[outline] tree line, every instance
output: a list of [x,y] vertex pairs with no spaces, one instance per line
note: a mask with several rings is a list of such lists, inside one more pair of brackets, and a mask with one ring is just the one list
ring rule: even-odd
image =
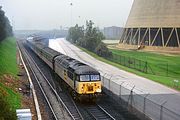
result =
[[98,27],[94,27],[94,23],[90,20],[91,21],[86,21],[86,27],[82,26],[78,26],[78,24],[77,24],[73,27],[70,28],[68,32],[68,34],[66,38],[66,39],[72,43],[80,46],[87,49],[92,52],[93,52],[102,57],[110,57],[112,56],[112,52],[110,52],[106,45],[101,41],[106,38],[104,36],[103,34],[99,29]]
[[4,39],[9,36],[12,36],[13,34],[12,30],[12,26],[11,26],[9,21],[7,17],[5,16],[5,12],[3,11],[1,5],[0,8],[0,42]]
[[[8,94],[0,85],[0,107],[1,105],[0,110],[0,120],[14,120],[18,119],[16,117],[15,108],[12,107],[10,103],[10,100],[8,98]],[[5,15],[5,12],[3,11],[1,5],[0,8],[0,42],[6,38],[6,37],[14,35],[12,33],[12,28],[8,19]],[[4,59],[2,58],[0,58],[0,59]]]

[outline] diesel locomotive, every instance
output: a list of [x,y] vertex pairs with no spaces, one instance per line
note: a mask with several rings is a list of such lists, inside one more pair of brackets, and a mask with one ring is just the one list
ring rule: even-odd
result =
[[52,49],[42,44],[42,42],[35,41],[34,42],[33,37],[27,39],[27,43],[30,48],[56,73],[60,76],[65,83],[70,87],[73,97],[74,98],[78,99],[85,98],[96,99],[100,94],[102,90],[101,87],[101,79],[100,74],[98,71],[91,67],[86,64],[79,61],[63,54]]

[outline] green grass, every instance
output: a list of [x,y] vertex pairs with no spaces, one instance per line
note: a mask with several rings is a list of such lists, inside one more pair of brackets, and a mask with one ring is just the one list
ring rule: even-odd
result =
[[18,68],[16,62],[16,42],[14,38],[10,37],[6,39],[1,42],[0,43],[0,76],[4,74],[12,74],[10,75],[16,76],[18,72]]
[[6,91],[7,95],[6,97],[7,97],[9,103],[14,110],[21,107],[19,106],[21,105],[20,102],[20,94],[18,94],[13,91],[9,88],[4,86],[4,85],[0,83],[0,88],[1,88]]
[[[16,43],[15,38],[11,37],[10,37],[0,42],[0,77],[1,81],[3,81],[3,77],[2,76],[6,74],[9,75],[13,76],[15,79],[16,81],[17,79],[18,67],[16,63]],[[20,96],[19,94],[14,92],[11,88],[6,87],[4,84],[0,83],[0,87],[8,93],[7,97],[11,106],[15,109],[15,108],[19,108],[20,106]]]
[[113,49],[111,50],[113,54],[120,55],[128,57],[130,57],[138,59],[138,60],[147,61],[149,69],[151,68],[153,73],[157,74],[155,75],[164,76],[169,76],[174,78],[175,79],[179,79],[180,77],[180,57],[179,55],[173,56],[171,56],[159,54],[145,52],[133,51],[129,51],[115,50]]
[[[114,50],[114,49],[111,50],[113,54],[124,55],[122,56],[132,57],[141,60],[147,61],[150,65],[154,71],[159,71],[160,69],[162,73],[163,71],[163,69],[162,68],[166,68],[166,66],[164,66],[162,67],[162,65],[167,65],[168,62],[168,72],[169,70],[168,77],[166,73],[162,74],[163,75],[158,75],[148,74],[138,71],[134,69],[129,68],[116,63],[108,60],[104,58],[100,57],[94,53],[89,51],[88,50],[81,47],[78,47],[82,50],[99,60],[114,66],[118,68],[138,75],[149,79],[175,89],[180,90],[180,87],[178,87],[174,86],[174,84],[173,80],[177,79],[178,80],[180,81],[180,56],[169,56],[158,54],[145,52],[131,51]],[[164,69],[164,72],[166,72],[166,69]],[[161,67],[159,67],[160,65]]]

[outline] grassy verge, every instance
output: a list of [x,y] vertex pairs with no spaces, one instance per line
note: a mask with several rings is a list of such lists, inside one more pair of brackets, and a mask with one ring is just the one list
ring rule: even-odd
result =
[[16,75],[18,72],[18,68],[16,62],[16,42],[14,38],[10,37],[6,39],[1,42],[0,43],[0,75],[6,74],[10,74],[14,76],[16,76]]
[[[10,37],[8,38],[7,38],[1,42],[0,43],[0,81],[1,79],[0,88],[2,88],[7,94],[7,98],[10,105],[13,109],[19,108],[20,106],[20,95],[13,90],[14,88],[7,87],[8,85],[6,84],[11,84],[13,83],[9,83],[8,80],[9,79],[17,80],[18,67],[16,63],[16,43],[15,38],[11,37]],[[3,75],[12,76],[6,79]]]
[[180,90],[180,87],[177,87],[173,81],[176,79],[178,79],[180,82],[180,56],[168,56],[162,55],[151,53],[144,52],[130,51],[112,50],[111,50],[113,54],[118,54],[126,56],[134,57],[141,60],[146,60],[151,63],[156,63],[160,61],[165,61],[169,63],[167,64],[172,64],[174,65],[169,65],[169,70],[173,71],[175,72],[168,73],[171,75],[166,76],[158,75],[148,74],[132,69],[121,65],[114,62],[108,60],[104,58],[100,57],[94,53],[89,51],[88,50],[81,47],[79,47],[79,48],[93,57],[99,60],[114,66],[118,68],[138,75],[149,79],[167,86],[173,88],[177,90]]
[[12,109],[16,110],[14,109],[20,108],[20,95],[16,93],[10,88],[7,87],[0,83],[0,88],[4,90],[5,92],[6,90],[6,98],[8,101],[8,102],[12,108]]

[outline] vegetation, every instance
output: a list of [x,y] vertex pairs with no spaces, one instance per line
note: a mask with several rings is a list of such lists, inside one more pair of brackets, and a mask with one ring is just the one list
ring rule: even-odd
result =
[[80,40],[81,42],[81,40],[84,36],[84,27],[82,26],[83,27],[79,27],[76,23],[75,27],[71,27],[68,32],[68,35],[66,39],[70,41],[71,43],[75,44],[79,42]]
[[[0,119],[5,120],[14,120],[16,119],[15,110],[16,109],[20,107],[20,95],[12,90],[14,89],[12,88],[6,87],[6,85],[11,84],[12,84],[11,81],[17,80],[18,66],[17,68],[16,59],[16,42],[14,38],[12,37],[10,37],[0,42],[0,79],[2,83],[0,83]],[[4,77],[6,74],[7,78]],[[8,79],[9,81],[6,80]],[[14,80],[9,80],[12,79]],[[10,77],[11,76],[13,77]]]
[[19,94],[13,91],[14,88],[10,88],[6,87],[11,85],[11,87],[13,86],[13,85],[12,81],[16,80],[17,77],[16,77],[18,70],[16,62],[16,43],[14,38],[8,36],[12,36],[12,28],[7,17],[6,17],[4,12],[1,8],[3,8],[0,6],[0,107],[0,120],[16,120],[16,116],[15,109],[20,107],[20,98]]
[[180,79],[180,60],[179,62],[180,56],[170,56],[158,54],[146,52],[129,51],[116,50],[112,49],[113,54],[127,56],[125,57],[138,58],[139,60],[146,61],[148,63],[148,67],[151,67],[151,69],[154,75],[155,74],[161,76],[169,76],[174,78],[175,79]]
[[5,12],[3,11],[1,5],[0,7],[0,42],[6,38],[6,37],[11,36],[12,36],[12,28],[8,19],[5,15]]
[[[165,85],[171,87],[178,87],[175,89],[180,89],[174,82],[176,79],[180,81],[180,56],[168,56],[152,53],[145,52],[131,51],[113,50],[115,49],[109,50],[107,47],[102,41],[104,38],[103,34],[100,32],[98,28],[92,26],[95,24],[91,21],[87,21],[86,24],[86,29],[84,29],[84,26],[80,27],[77,24],[76,26],[69,29],[69,31],[67,39],[68,40],[74,44],[75,44],[81,47],[80,48],[94,57],[102,61],[110,64],[117,67],[136,74],[147,78]],[[142,61],[140,64],[143,62],[148,64],[145,64],[147,69],[147,73],[143,73],[142,71],[138,71],[135,69],[130,68],[120,65],[118,59],[119,61],[118,56],[123,56],[129,59],[132,58],[132,60],[138,59],[136,60]],[[125,61],[129,64],[134,61]],[[136,65],[136,64],[137,63],[133,64]]]
[[94,52],[99,55],[103,57],[106,56],[111,57],[111,53],[108,49],[106,45],[101,41],[106,38],[104,36],[97,27],[93,27],[94,23],[91,20],[86,22],[86,29],[84,29],[84,26],[80,27],[77,25],[74,26],[76,27],[71,27],[69,30],[68,35],[66,39],[73,43],[74,44],[78,45],[91,51],[92,52]]
[[4,74],[10,74],[14,76],[14,77],[16,76],[18,72],[18,68],[16,62],[16,42],[14,38],[10,37],[4,40],[0,43],[0,59],[1,57],[0,62],[0,76]]
[[[156,65],[157,64],[161,62],[168,62],[169,66],[169,71],[168,75],[169,76],[165,75],[147,74],[130,68],[123,66],[117,63],[111,61],[104,58],[100,57],[92,52],[84,48],[80,47],[80,49],[84,51],[97,59],[104,62],[114,66],[116,67],[127,71],[138,75],[149,79],[175,89],[180,90],[180,83],[174,83],[174,81],[175,79],[180,81],[180,56],[169,56],[152,53],[145,52],[129,51],[115,50],[111,50],[113,54],[118,54],[126,56],[134,57],[139,59],[142,60],[146,60],[152,64]],[[156,70],[160,69],[156,66],[157,67]]]
[[103,57],[108,58],[106,57],[112,58],[112,52],[109,52],[109,50],[103,42],[102,42],[96,47],[95,52],[96,54]]
[[[10,92],[7,92],[7,91],[3,89],[3,86],[2,88],[0,84],[0,107],[1,105],[0,112],[0,120],[16,120],[16,115],[15,110],[10,103],[11,102],[10,100],[15,98],[10,98],[10,94],[8,94],[12,92],[11,90],[7,90]],[[11,97],[13,97],[12,94]],[[16,97],[15,95],[14,97]]]

